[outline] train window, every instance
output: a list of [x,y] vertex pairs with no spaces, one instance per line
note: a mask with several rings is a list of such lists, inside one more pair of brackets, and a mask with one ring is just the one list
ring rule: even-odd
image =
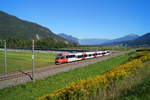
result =
[[73,55],[70,55],[70,58],[73,58]]
[[76,55],[72,55],[73,59],[75,56]]
[[89,54],[89,56],[92,56],[92,54]]
[[87,57],[87,55],[84,55],[84,57]]
[[74,58],[76,56],[74,55],[70,55],[66,56],[66,58]]
[[82,58],[83,56],[84,55],[79,55],[78,58]]
[[59,59],[64,59],[66,57],[62,57]]
[[69,58],[69,56],[66,56],[66,58]]

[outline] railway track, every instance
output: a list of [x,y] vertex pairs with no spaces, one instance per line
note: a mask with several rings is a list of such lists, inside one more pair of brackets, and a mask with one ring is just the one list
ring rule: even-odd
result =
[[[41,79],[37,77],[39,77],[39,74],[44,73],[50,72],[49,73],[45,75],[47,76],[41,76],[41,78],[42,78],[52,75],[56,74],[60,72],[69,71],[69,70],[77,68],[81,66],[84,66],[95,63],[99,61],[107,59],[112,57],[121,55],[129,52],[129,51],[127,52],[121,52],[113,53],[109,55],[105,56],[92,59],[90,59],[74,62],[68,63],[57,65],[53,65],[45,67],[37,68],[35,69],[35,73],[36,79]],[[32,70],[30,69],[28,70],[20,70],[15,72],[11,72],[4,74],[0,74],[0,89],[11,86],[12,84],[13,86],[15,82],[12,82],[11,84],[12,79],[13,80],[19,79],[23,80],[23,78],[28,78],[27,81],[23,81],[22,83],[33,80],[32,79]],[[7,82],[10,81],[10,82],[7,86],[5,83],[6,80]],[[18,81],[20,80],[17,80],[18,83],[14,85],[21,84],[21,82]],[[50,74],[53,70],[54,72],[51,74]],[[1,86],[2,85],[4,86]]]
[[17,72],[13,72],[4,74],[0,74],[0,82],[6,80],[12,79],[20,77],[29,75],[30,77],[32,72],[27,72],[19,71],[15,71]]
[[[32,81],[32,70],[18,70],[20,71],[11,72],[4,74],[0,74],[0,82],[3,81],[16,78],[25,76],[29,76],[29,77]],[[63,64],[59,65],[51,65],[50,67],[36,68],[36,73],[44,72],[48,70],[56,69],[68,66],[73,65],[79,63],[85,62],[85,59],[84,61],[80,61],[68,63]],[[93,59],[89,59],[89,60],[93,60],[93,61],[98,59],[95,59],[97,58]]]

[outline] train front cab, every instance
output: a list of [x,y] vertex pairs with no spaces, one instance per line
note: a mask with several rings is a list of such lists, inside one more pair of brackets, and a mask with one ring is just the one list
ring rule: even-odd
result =
[[58,56],[55,60],[55,64],[60,64],[68,62],[68,58],[67,60],[66,56]]

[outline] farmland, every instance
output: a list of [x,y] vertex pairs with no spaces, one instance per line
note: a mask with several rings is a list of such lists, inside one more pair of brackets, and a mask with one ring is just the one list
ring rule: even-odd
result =
[[[22,52],[8,51],[7,54],[7,68],[8,72],[10,72],[18,70],[31,69],[32,67],[32,62],[31,55],[32,57],[32,52]],[[54,61],[56,54],[52,53],[42,53],[36,52],[35,55],[35,66],[37,67],[41,67],[54,64]],[[4,71],[4,51],[0,51],[0,73],[3,73]]]
[[90,77],[98,75],[105,72],[105,71],[109,70],[115,66],[125,62],[126,61],[127,61],[130,56],[130,54],[124,54],[126,55],[115,57],[114,57],[110,59],[100,62],[99,62],[95,64],[89,65],[83,68],[79,68],[68,72],[58,74],[47,78],[42,80],[38,80],[35,82],[34,83],[30,82],[23,85],[16,86],[11,88],[8,88],[0,90],[0,96],[1,100],[31,100],[43,95],[46,93],[51,93],[58,89],[63,87],[72,82],[76,81],[80,79],[84,79]]

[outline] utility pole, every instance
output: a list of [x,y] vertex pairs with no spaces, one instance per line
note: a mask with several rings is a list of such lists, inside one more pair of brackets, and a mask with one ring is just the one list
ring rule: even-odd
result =
[[32,40],[32,80],[35,81],[35,75],[34,77],[35,71],[35,63],[34,58],[35,60],[34,49],[34,40]]
[[4,40],[4,69],[5,75],[7,72],[7,51],[6,40]]

